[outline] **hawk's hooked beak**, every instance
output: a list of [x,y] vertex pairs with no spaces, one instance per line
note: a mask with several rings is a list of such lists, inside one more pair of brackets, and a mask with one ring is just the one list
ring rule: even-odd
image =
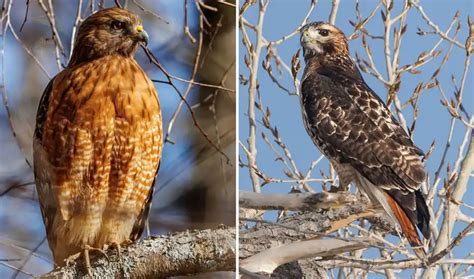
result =
[[148,45],[149,37],[147,33],[144,29],[142,25],[138,25],[136,29],[139,41],[143,42],[146,47],[147,43]]
[[312,38],[311,40],[309,32],[307,29],[302,32],[301,41],[303,43],[307,43],[312,41]]

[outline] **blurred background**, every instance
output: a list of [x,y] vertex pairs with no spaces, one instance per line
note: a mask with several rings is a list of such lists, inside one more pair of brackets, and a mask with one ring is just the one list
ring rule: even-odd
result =
[[[199,44],[199,38],[202,34],[202,48],[195,81],[206,84],[220,85],[221,89],[195,85],[191,88],[187,99],[194,111],[197,121],[215,145],[229,157],[231,163],[210,145],[193,123],[188,109],[184,105],[177,111],[181,99],[170,85],[160,82],[155,83],[163,110],[164,130],[169,132],[165,146],[154,194],[152,211],[149,218],[151,235],[196,228],[212,228],[222,224],[235,226],[235,8],[229,0],[227,4],[216,1],[135,0],[119,2],[140,16],[150,37],[149,48],[169,73],[182,79],[190,80]],[[1,71],[0,88],[4,102],[0,110],[0,278],[27,278],[45,273],[52,269],[51,254],[49,250],[37,198],[32,171],[27,162],[32,162],[32,141],[37,105],[47,83],[67,62],[71,48],[72,29],[77,18],[83,19],[102,7],[115,7],[115,1],[74,0],[37,1],[15,0],[3,0],[2,4]],[[166,77],[150,62],[141,48],[135,57],[151,79],[166,82]],[[55,25],[64,50],[64,54],[57,46],[45,9],[54,17]],[[174,80],[175,84],[181,93],[185,93],[190,83]],[[200,15],[204,16],[202,32],[199,26]],[[168,125],[175,114],[173,125]],[[185,32],[187,25],[189,34]]]

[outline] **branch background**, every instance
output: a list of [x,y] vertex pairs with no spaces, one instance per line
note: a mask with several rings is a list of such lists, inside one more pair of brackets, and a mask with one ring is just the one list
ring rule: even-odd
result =
[[[1,57],[2,77],[0,90],[7,95],[14,129],[17,135],[16,140],[12,135],[4,105],[0,106],[0,218],[0,278],[28,278],[33,275],[43,274],[52,269],[51,258],[38,205],[32,172],[26,163],[22,151],[31,163],[32,158],[31,141],[33,133],[37,106],[43,90],[50,78],[59,72],[51,28],[40,2],[49,8],[49,2],[53,3],[56,26],[67,57],[69,56],[71,36],[79,2],[81,4],[81,18],[83,19],[99,8],[99,4],[109,7],[116,6],[113,0],[101,1],[87,0],[29,1],[28,18],[21,33],[20,27],[24,19],[27,5],[27,0],[4,0],[1,7],[11,7],[9,18],[14,31],[20,38],[24,45],[16,41],[5,17],[2,18]],[[199,11],[194,1],[155,0],[119,1],[140,16],[150,37],[149,47],[167,71],[175,76],[190,80],[199,43],[201,15],[210,23],[204,24],[203,41],[196,81],[204,83],[220,85],[234,91],[219,90],[194,85],[189,92],[188,101],[193,108],[198,122],[215,144],[230,157],[232,163],[235,158],[235,11],[232,5],[220,4],[215,1],[202,1],[218,10],[214,11],[203,8]],[[235,226],[235,166],[231,166],[203,137],[194,125],[187,108],[183,106],[172,129],[170,138],[176,144],[166,143],[150,215],[150,227],[152,235],[194,228],[214,228],[221,224]],[[173,114],[178,106],[180,98],[170,85],[155,82],[163,112],[163,127],[166,132]],[[165,77],[148,59],[141,48],[135,57],[151,79],[166,81]],[[196,40],[193,44],[185,32],[185,20],[184,11],[185,1],[187,6],[189,31]],[[25,47],[31,50],[50,77],[46,75],[27,53]],[[173,80],[182,95],[186,90],[189,83]],[[66,64],[67,58],[60,55],[62,63]],[[164,18],[162,21],[150,11]],[[140,6],[145,7],[147,12],[142,11]]]
[[[310,1],[298,0],[293,1],[269,0],[262,26],[262,35],[265,40],[258,58],[258,73],[254,72],[249,65],[256,54],[249,54],[243,39],[239,39],[240,56],[239,115],[240,158],[239,181],[241,191],[261,191],[267,193],[289,193],[293,188],[305,192],[310,188],[316,192],[322,191],[322,183],[328,188],[335,177],[326,159],[319,160],[321,155],[308,136],[303,125],[299,101],[291,74],[292,58],[300,47],[298,34],[287,38],[283,37],[294,32],[304,21],[305,15],[309,14],[308,22],[317,21],[328,21],[334,2],[338,2],[335,23],[348,37],[355,29],[348,21],[358,23],[355,3],[359,3],[362,19],[366,18],[375,10],[374,16],[370,18],[365,27],[370,34],[383,37],[385,32],[380,10],[385,11],[384,4],[392,1]],[[442,162],[434,198],[430,200],[437,218],[434,224],[439,230],[444,211],[439,209],[440,204],[446,201],[445,185],[452,186],[454,180],[444,184],[459,172],[459,163],[464,157],[471,135],[471,127],[459,120],[453,120],[452,116],[439,101],[444,99],[439,88],[435,86],[421,91],[413,138],[415,143],[427,153],[435,140],[435,147],[426,164],[429,177],[428,183],[430,190],[435,182],[435,174]],[[463,47],[469,34],[468,15],[472,16],[473,2],[467,0],[445,1],[422,1],[416,1],[430,19],[444,32],[454,23],[448,37],[454,37],[457,24],[453,19],[458,10],[461,27],[456,39],[462,46],[453,46],[444,39],[436,49],[442,53],[417,69],[422,72],[415,74],[405,72],[401,77],[401,84],[397,96],[402,105],[412,96],[418,83],[428,84],[432,75],[442,64],[443,57],[450,52],[448,59],[436,76],[447,99],[455,98],[452,77],[454,77],[458,88],[465,69],[466,51]],[[418,27],[425,31],[433,31],[416,8],[411,7],[406,15],[407,30],[402,39],[399,67],[414,63],[422,52],[428,53],[440,39],[439,34],[428,34],[421,36],[416,33]],[[450,238],[456,236],[473,218],[474,183],[471,175],[459,214]],[[254,5],[250,5],[239,19],[245,21],[245,29],[254,51],[257,47],[255,29],[259,29],[259,4],[268,1],[256,1]],[[387,72],[383,40],[367,38],[367,44],[371,50],[375,66],[384,79],[391,80]],[[469,69],[465,84],[462,103],[468,113],[461,116],[468,123],[474,109],[474,85],[472,69]],[[451,257],[472,260],[474,243],[473,236],[471,232],[452,252]],[[387,100],[388,90],[379,79],[363,72],[364,78],[368,84],[383,100]],[[351,57],[356,58],[356,52],[361,59],[369,60],[360,36],[349,42]],[[249,105],[254,107],[256,126],[255,140],[257,152],[252,152],[249,143],[252,137],[249,132]],[[352,273],[346,268],[343,274],[367,276],[371,278],[390,275],[357,270]],[[409,127],[413,124],[413,109],[409,104],[401,111]],[[256,75],[257,81],[255,100],[261,107],[250,102],[252,74]],[[362,258],[367,259],[380,258],[379,249],[370,248],[365,251]],[[405,1],[394,1],[391,18],[401,14]],[[268,211],[262,215],[265,221],[276,221],[280,212]],[[413,273],[420,275],[422,271],[410,269],[396,274],[397,278],[406,277]],[[463,271],[466,265],[458,265],[449,271],[443,270],[445,276]],[[446,158],[442,160],[452,123],[455,122]],[[256,157],[255,172],[249,169],[249,153]],[[393,60],[393,27],[400,29],[398,21],[390,30],[391,56]],[[277,128],[280,139],[272,135],[272,131],[265,127],[266,122]],[[268,42],[278,42],[273,47],[268,61]],[[304,59],[300,53],[301,69],[297,77],[301,78],[304,66]],[[395,244],[399,243],[398,237],[390,236],[385,238]],[[271,72],[277,83],[272,79],[264,65],[271,65]],[[474,273],[469,266],[465,275]],[[240,38],[245,37],[240,26]],[[352,233],[357,233],[357,229],[350,229]],[[348,232],[342,229],[341,236]],[[337,277],[337,272],[328,275]],[[316,4],[311,12],[312,2]],[[404,257],[396,255],[396,260]],[[361,226],[365,223],[355,222]],[[392,112],[396,113],[392,104]],[[298,171],[303,175],[298,177]]]

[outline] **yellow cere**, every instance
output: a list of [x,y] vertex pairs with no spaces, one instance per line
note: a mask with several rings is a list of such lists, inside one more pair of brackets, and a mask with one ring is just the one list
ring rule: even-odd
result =
[[144,30],[142,25],[138,25],[136,29],[138,32],[142,32]]

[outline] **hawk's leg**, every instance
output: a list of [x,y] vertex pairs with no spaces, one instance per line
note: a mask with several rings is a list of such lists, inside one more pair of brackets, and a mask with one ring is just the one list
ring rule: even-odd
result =
[[[338,186],[332,185],[331,184],[331,188],[330,192],[345,192],[349,191],[349,188],[350,184],[354,182],[355,175],[354,173],[354,169],[350,166],[346,164],[342,164],[331,160],[330,177],[331,177],[335,178],[337,174],[338,179],[337,180],[339,181]],[[333,183],[335,182],[334,180]]]

